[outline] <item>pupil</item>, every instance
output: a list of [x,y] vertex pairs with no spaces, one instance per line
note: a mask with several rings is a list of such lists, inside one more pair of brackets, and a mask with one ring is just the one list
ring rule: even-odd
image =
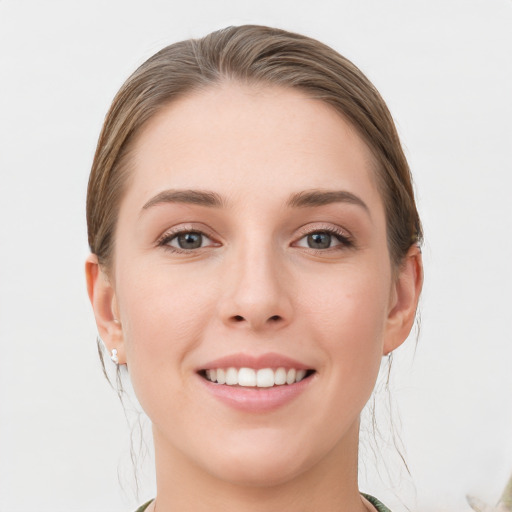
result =
[[202,234],[198,233],[191,232],[189,233],[182,234],[178,236],[178,243],[180,248],[187,249],[193,249],[200,248],[202,244]]
[[308,245],[310,248],[321,249],[325,249],[330,247],[331,241],[331,235],[327,233],[316,233],[308,235]]

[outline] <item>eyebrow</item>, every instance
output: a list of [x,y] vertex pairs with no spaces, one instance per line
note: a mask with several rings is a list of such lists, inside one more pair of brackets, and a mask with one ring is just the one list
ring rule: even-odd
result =
[[168,203],[182,203],[199,205],[209,207],[220,208],[224,206],[224,202],[221,196],[215,192],[196,190],[166,190],[161,192],[145,203],[142,209],[146,210],[156,205]]
[[352,193],[347,191],[317,190],[307,190],[292,195],[288,201],[286,206],[297,208],[303,208],[323,206],[334,203],[348,203],[362,207],[369,215],[370,213],[369,209],[364,201]]
[[[350,192],[341,190],[340,191],[312,189],[292,194],[286,203],[286,207],[297,208],[302,208],[317,207],[335,203],[346,203],[356,205],[361,207],[370,215],[369,209],[365,202],[354,194]],[[160,204],[175,203],[193,204],[213,208],[221,208],[226,206],[226,201],[218,194],[214,192],[188,189],[189,190],[166,190],[159,193],[144,204],[142,208],[143,211]]]

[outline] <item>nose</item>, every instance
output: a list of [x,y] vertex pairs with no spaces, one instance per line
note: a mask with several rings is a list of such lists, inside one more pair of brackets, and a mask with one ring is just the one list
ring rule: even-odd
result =
[[225,262],[225,268],[223,274],[223,284],[224,292],[219,305],[221,318],[224,324],[232,327],[257,331],[277,330],[283,328],[291,322],[293,313],[292,298],[293,281],[279,252],[271,248],[263,249],[259,247],[251,246],[235,252],[230,260]]

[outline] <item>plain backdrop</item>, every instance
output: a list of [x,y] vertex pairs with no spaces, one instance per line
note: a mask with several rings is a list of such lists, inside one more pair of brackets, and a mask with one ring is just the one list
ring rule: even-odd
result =
[[[154,494],[150,457],[142,467],[139,498],[134,495],[128,428],[121,405],[103,377],[95,346],[96,329],[86,295],[83,266],[86,255],[85,198],[88,174],[101,124],[112,98],[128,74],[159,48],[183,38],[197,37],[227,25],[249,23],[273,25],[319,38],[355,62],[377,86],[393,113],[415,177],[420,212],[424,220],[426,282],[421,305],[422,325],[418,343],[413,335],[395,357],[391,394],[397,434],[401,436],[412,477],[408,476],[393,448],[384,410],[380,420],[383,433],[375,451],[371,440],[362,440],[361,489],[374,493],[394,510],[469,512],[464,495],[470,492],[490,502],[496,501],[512,469],[512,46],[512,0],[238,0],[138,1],[0,0],[0,512],[128,512]],[[378,393],[377,403],[384,403],[386,393]]]

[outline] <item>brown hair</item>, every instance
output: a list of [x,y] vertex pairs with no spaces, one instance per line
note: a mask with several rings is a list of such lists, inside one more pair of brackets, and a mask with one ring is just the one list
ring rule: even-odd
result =
[[227,80],[236,81],[246,84],[267,84],[298,89],[311,98],[318,99],[330,105],[355,127],[374,155],[377,181],[384,202],[386,214],[388,245],[392,261],[396,266],[401,262],[411,245],[422,241],[422,229],[415,203],[410,171],[391,116],[383,100],[373,85],[355,65],[329,47],[313,39],[297,34],[262,26],[247,25],[228,28],[214,32],[201,39],[191,39],[167,46],[145,62],[131,75],[118,92],[106,117],[98,143],[88,184],[87,207],[88,239],[91,251],[98,256],[99,262],[108,269],[111,265],[118,212],[129,174],[129,152],[135,137],[145,123],[166,104],[191,93]]

